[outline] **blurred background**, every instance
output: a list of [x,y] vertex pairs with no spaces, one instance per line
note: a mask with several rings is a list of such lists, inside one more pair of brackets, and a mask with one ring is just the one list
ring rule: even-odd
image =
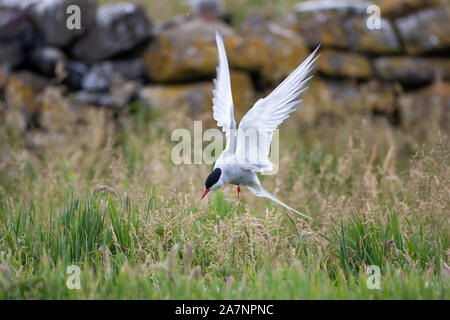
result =
[[343,117],[356,112],[386,118],[393,125],[407,129],[416,126],[427,116],[438,117],[446,128],[449,110],[450,46],[449,2],[439,0],[420,0],[376,1],[377,7],[367,10],[373,3],[357,1],[307,1],[203,0],[135,1],[126,2],[85,0],[77,2],[81,10],[81,30],[70,30],[65,26],[69,15],[64,12],[71,1],[21,1],[5,0],[1,2],[0,25],[0,120],[21,128],[59,126],[71,114],[57,115],[46,100],[62,98],[70,110],[88,105],[112,109],[114,113],[130,110],[130,103],[156,108],[183,110],[191,118],[211,118],[212,81],[217,63],[213,30],[215,24],[224,36],[230,62],[233,92],[239,116],[251,106],[256,99],[265,95],[285,77],[316,47],[321,43],[321,57],[310,90],[305,93],[302,120],[311,123]]

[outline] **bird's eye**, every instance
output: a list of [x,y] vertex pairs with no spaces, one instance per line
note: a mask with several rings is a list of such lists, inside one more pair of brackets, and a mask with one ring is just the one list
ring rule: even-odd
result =
[[207,178],[205,182],[205,186],[207,190],[208,189],[212,187],[215,183],[217,183],[221,175],[221,170],[220,168],[216,168]]

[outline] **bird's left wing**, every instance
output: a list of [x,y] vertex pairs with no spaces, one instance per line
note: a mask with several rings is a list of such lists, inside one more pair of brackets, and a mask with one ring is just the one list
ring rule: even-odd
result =
[[214,82],[215,88],[213,92],[213,116],[216,121],[218,126],[226,133],[227,140],[225,149],[216,162],[216,165],[226,161],[231,158],[234,158],[234,154],[236,149],[236,125],[234,117],[234,110],[231,87],[229,68],[224,44],[221,36],[216,28],[215,33],[218,50],[218,59],[217,76]]
[[273,131],[293,112],[301,101],[297,99],[300,94],[308,88],[304,86],[311,77],[307,77],[310,72],[313,68],[316,60],[315,54],[319,48],[318,48],[300,65],[271,93],[267,97],[258,100],[255,104],[244,116],[239,124],[237,145],[235,154],[237,162],[256,172],[267,171],[272,171],[272,164],[268,158]]

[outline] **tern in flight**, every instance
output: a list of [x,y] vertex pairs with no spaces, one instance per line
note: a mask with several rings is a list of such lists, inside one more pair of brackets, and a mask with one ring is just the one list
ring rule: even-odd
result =
[[[205,182],[205,189],[201,200],[212,190],[220,189],[226,183],[236,185],[238,196],[240,192],[240,186],[245,186],[250,192],[259,197],[265,197],[306,218],[310,217],[290,207],[279,200],[263,188],[255,172],[263,172],[272,171],[273,165],[269,159],[269,152],[273,131],[283,122],[302,100],[297,99],[299,95],[308,88],[304,86],[312,76],[307,77],[314,67],[315,62],[319,55],[315,57],[318,48],[281,83],[277,88],[266,97],[257,101],[254,105],[243,117],[237,130],[234,115],[234,107],[232,97],[229,68],[224,44],[221,36],[216,29],[216,40],[218,48],[218,58],[217,77],[214,81],[215,88],[213,94],[213,116],[217,123],[226,134],[227,139],[225,148],[215,163],[214,169]],[[248,132],[256,133],[257,139],[250,139],[250,146],[247,142]]]

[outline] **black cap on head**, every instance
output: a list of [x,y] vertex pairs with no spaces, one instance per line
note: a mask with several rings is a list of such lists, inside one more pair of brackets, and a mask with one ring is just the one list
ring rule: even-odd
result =
[[205,185],[206,189],[210,189],[215,183],[217,183],[221,175],[221,170],[220,168],[216,168],[207,178],[205,182]]

